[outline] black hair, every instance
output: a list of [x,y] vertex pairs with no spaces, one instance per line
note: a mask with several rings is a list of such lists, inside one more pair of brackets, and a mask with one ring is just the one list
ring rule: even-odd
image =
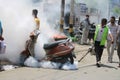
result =
[[111,18],[114,19],[115,22],[115,17],[116,16],[112,16]]
[[101,20],[101,24],[107,24],[107,20],[108,19],[104,18]]
[[87,17],[89,17],[88,13],[86,16]]
[[35,16],[37,16],[38,12],[38,10],[37,9],[33,9],[33,11],[32,11]]

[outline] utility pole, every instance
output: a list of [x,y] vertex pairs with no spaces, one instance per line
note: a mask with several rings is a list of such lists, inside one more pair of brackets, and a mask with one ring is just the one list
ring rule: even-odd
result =
[[110,13],[110,6],[111,2],[109,0],[108,3],[108,20],[111,14]]
[[71,4],[70,9],[71,7],[70,11],[70,15],[69,26],[69,32],[71,37],[74,37],[73,32],[74,32],[73,29],[73,22],[74,10],[74,0],[71,0]]
[[60,31],[63,32],[64,20],[64,12],[65,4],[65,0],[61,0],[61,13],[60,26]]

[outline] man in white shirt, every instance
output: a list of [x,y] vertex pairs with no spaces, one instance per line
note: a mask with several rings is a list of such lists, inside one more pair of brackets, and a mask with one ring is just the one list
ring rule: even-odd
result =
[[108,58],[108,62],[112,63],[113,53],[114,55],[114,49],[116,45],[116,39],[117,31],[118,27],[116,23],[115,25],[115,18],[116,17],[112,16],[109,24],[108,25],[108,26],[113,37],[114,43],[112,44],[109,36],[108,35],[107,42],[107,46]]

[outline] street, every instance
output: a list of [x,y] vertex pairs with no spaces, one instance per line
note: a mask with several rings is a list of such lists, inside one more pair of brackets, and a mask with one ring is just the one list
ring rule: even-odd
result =
[[[118,80],[120,79],[119,75],[120,77],[120,69],[116,66],[118,66],[118,59],[116,54],[118,53],[115,50],[113,61],[115,62],[111,63],[108,63],[107,60],[107,55],[106,50],[105,48],[104,53],[102,59],[102,66],[99,68],[96,67],[95,62],[95,56],[94,56],[90,54],[89,54],[79,63],[78,64],[78,70],[61,70],[51,69],[37,68],[33,68],[25,67],[17,68],[12,70],[0,72],[0,80]],[[89,47],[88,45],[81,45],[75,44],[75,50],[77,57],[76,61],[80,59],[87,51]]]

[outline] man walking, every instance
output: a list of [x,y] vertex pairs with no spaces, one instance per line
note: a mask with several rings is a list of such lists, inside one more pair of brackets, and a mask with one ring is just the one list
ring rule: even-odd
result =
[[108,62],[112,63],[112,58],[114,53],[114,49],[116,46],[116,39],[117,31],[118,27],[116,23],[115,25],[115,18],[116,17],[112,16],[109,24],[108,25],[108,26],[113,37],[114,43],[112,45],[109,35],[107,41],[107,46],[108,58]]
[[94,47],[95,45],[96,60],[96,66],[99,67],[100,67],[100,65],[101,61],[100,63],[102,55],[104,48],[105,43],[108,35],[110,36],[112,44],[113,42],[113,38],[108,27],[106,26],[107,22],[107,19],[103,18],[101,21],[101,25],[98,25],[96,28],[94,39],[94,44],[95,42]]

